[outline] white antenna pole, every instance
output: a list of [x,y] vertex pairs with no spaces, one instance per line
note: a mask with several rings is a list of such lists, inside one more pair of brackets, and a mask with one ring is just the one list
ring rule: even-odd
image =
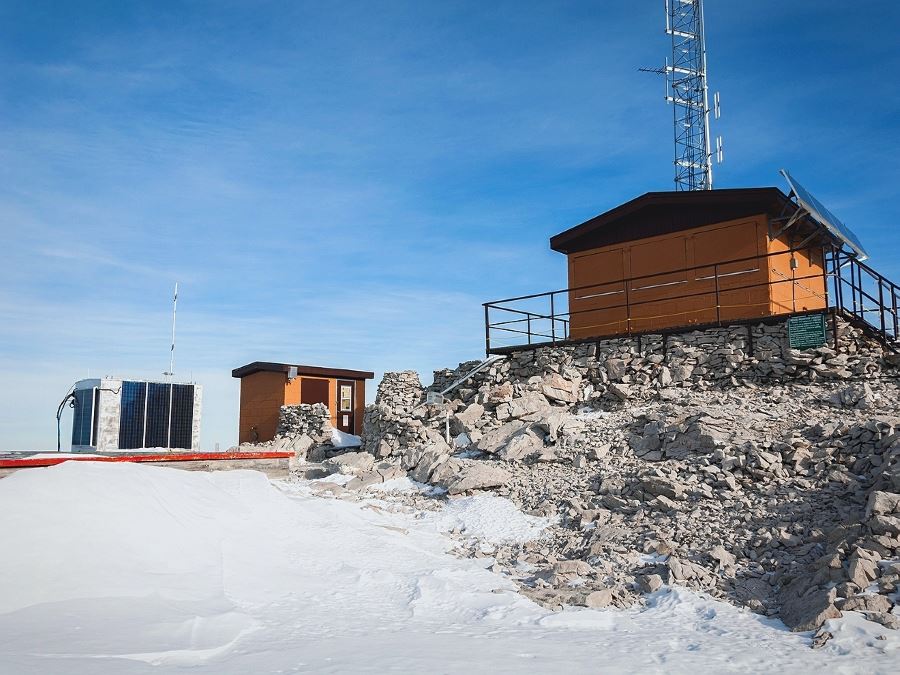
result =
[[172,330],[172,338],[170,352],[170,365],[169,370],[164,374],[168,377],[172,377],[174,374],[175,347],[176,335],[176,319],[177,305],[178,283],[176,280],[173,301]]
[[704,134],[706,159],[705,163],[706,185],[706,189],[712,189],[713,187],[711,139],[710,134],[710,112],[708,96],[707,64],[707,60],[705,36],[705,19],[703,11],[702,0],[697,3],[697,11],[699,15],[699,21],[701,37],[700,49],[701,53],[702,83],[703,90]]

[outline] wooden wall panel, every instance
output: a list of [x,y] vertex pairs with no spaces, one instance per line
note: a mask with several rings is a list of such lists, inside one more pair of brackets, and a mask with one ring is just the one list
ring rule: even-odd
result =
[[[823,252],[819,248],[794,252],[793,256],[797,263],[796,268],[790,268],[791,255],[787,253],[770,257],[767,271],[771,286],[768,311],[771,315],[826,308]],[[769,242],[769,252],[778,253],[789,251],[791,247],[789,239],[783,237]]]
[[[239,442],[264,442],[275,438],[280,408],[285,402],[285,374],[276,372],[259,372],[241,378],[239,426]],[[254,427],[257,435],[253,433]]]
[[577,289],[569,293],[570,321],[570,337],[574,338],[585,337],[596,334],[614,334],[626,330],[625,318],[626,314],[624,307],[616,308],[625,303],[625,265],[624,250],[620,247],[604,250],[584,252],[569,257],[569,287]]
[[[570,293],[571,320],[570,335],[574,339],[623,333],[629,331],[644,331],[716,322],[718,316],[725,320],[763,316],[769,312],[768,271],[765,259],[719,265],[719,308],[716,312],[715,265],[721,261],[759,256],[766,252],[767,220],[765,214],[706,226],[580,253],[569,255],[569,286],[604,283],[605,294],[574,291]],[[626,295],[631,306],[630,323],[624,308],[613,308],[625,303]],[[684,268],[706,265],[710,267],[688,271]],[[632,278],[631,283],[625,288],[624,278]]]

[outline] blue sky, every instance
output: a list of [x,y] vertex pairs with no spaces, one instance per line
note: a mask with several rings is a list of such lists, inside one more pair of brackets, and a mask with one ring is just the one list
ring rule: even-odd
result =
[[[482,301],[565,286],[564,258],[548,250],[547,237],[648,190],[672,189],[671,111],[662,100],[662,82],[636,68],[660,64],[667,53],[661,2],[153,2],[0,2],[0,230],[5,248],[0,283],[0,449],[54,449],[56,404],[76,379],[107,374],[154,378],[167,368],[171,285],[180,280],[177,374],[205,384],[203,446],[228,446],[236,441],[238,387],[229,370],[251,360],[276,360],[374,370],[417,369],[427,385],[432,370],[483,354]],[[722,94],[726,163],[716,169],[716,187],[784,186],[776,170],[785,166],[863,238],[878,270],[900,279],[900,162],[900,43],[896,36],[900,10],[894,2],[779,2],[737,3],[707,0],[710,86]]]

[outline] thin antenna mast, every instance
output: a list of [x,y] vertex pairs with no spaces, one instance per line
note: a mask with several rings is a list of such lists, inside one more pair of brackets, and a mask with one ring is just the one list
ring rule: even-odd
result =
[[170,350],[170,363],[169,370],[163,374],[168,378],[174,376],[175,347],[176,337],[176,317],[177,307],[178,283],[176,280],[173,301],[172,326],[172,338]]
[[[666,77],[666,100],[673,104],[675,153],[674,161],[676,190],[683,191],[713,189],[712,161],[713,153],[710,126],[710,111],[707,77],[707,64],[702,0],[665,0],[666,22],[665,33],[671,37],[672,61],[661,68],[640,68],[641,71],[662,74]],[[715,154],[720,163],[724,158],[722,136],[715,139]],[[717,120],[720,114],[719,97],[718,93],[713,95],[714,106],[713,115]]]

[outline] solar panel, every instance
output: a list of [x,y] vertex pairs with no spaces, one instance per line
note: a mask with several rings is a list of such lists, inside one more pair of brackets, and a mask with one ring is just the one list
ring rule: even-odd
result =
[[794,179],[785,168],[779,172],[785,177],[799,205],[815,220],[834,236],[849,247],[857,256],[860,261],[866,260],[868,255],[856,235],[807,190]]

